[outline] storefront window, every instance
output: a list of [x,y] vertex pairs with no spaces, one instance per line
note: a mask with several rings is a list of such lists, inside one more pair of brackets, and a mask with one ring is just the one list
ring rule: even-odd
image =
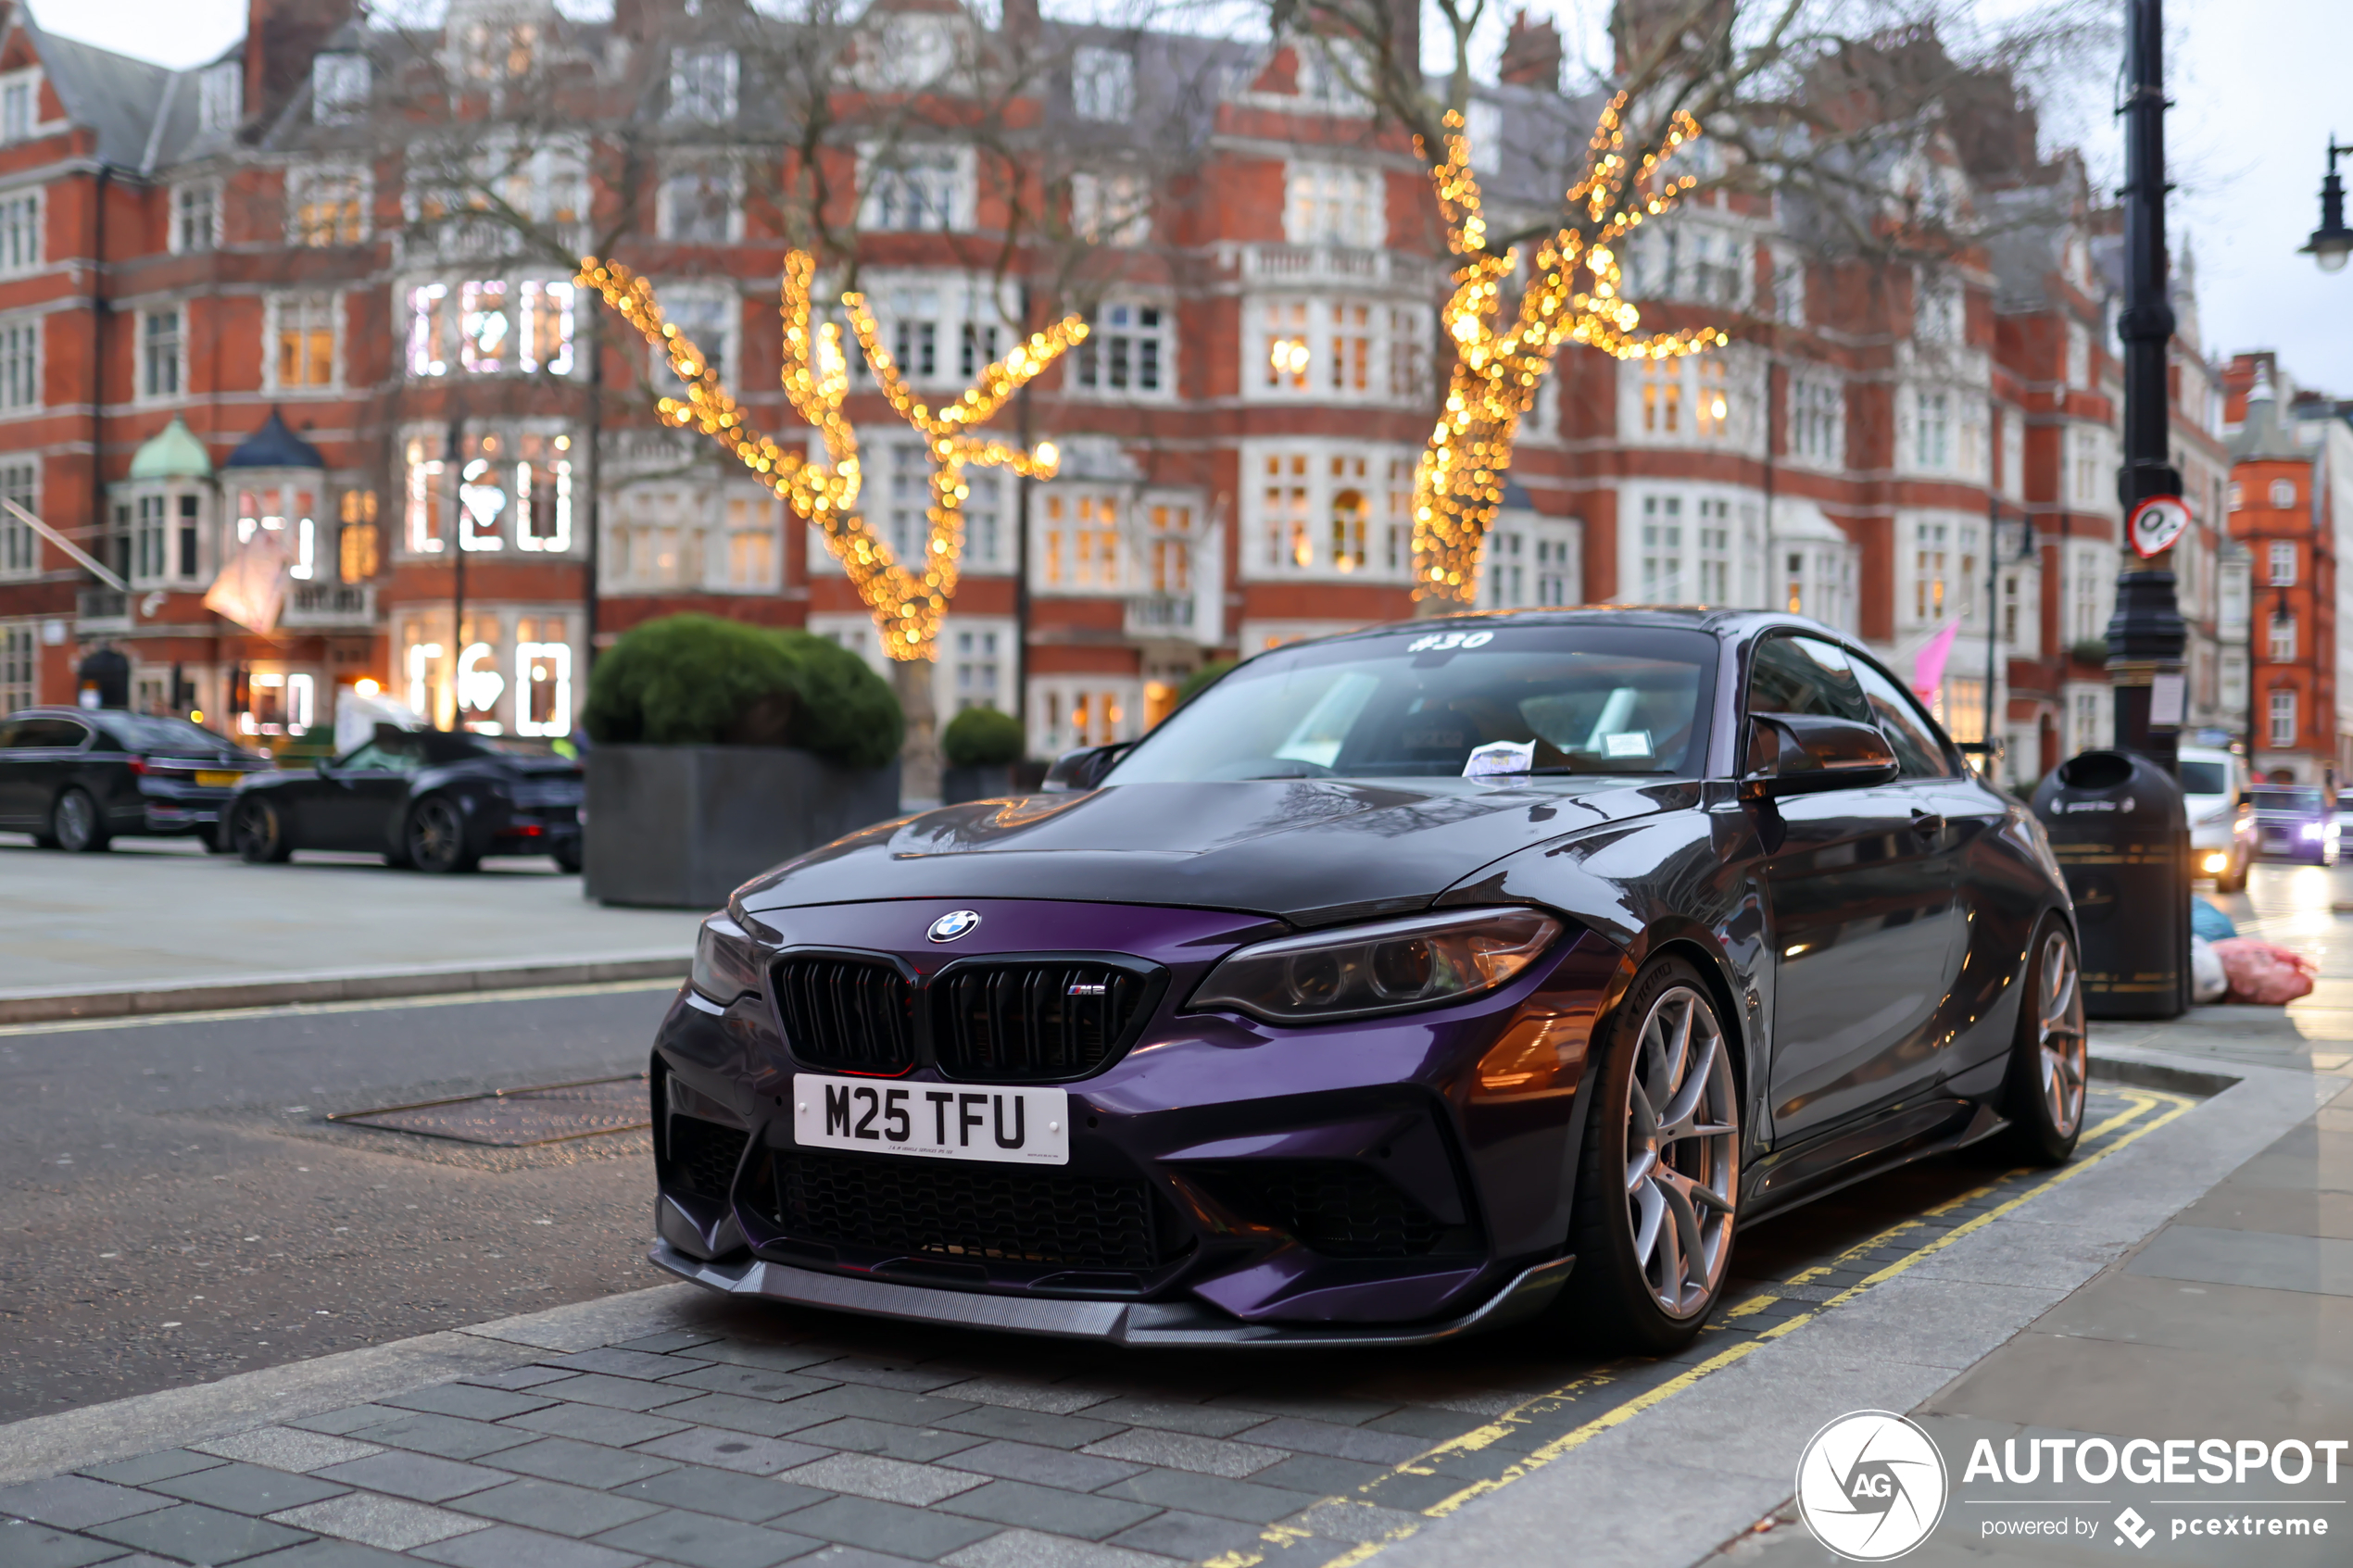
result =
[[261,530],[283,533],[291,576],[297,581],[310,581],[316,574],[320,555],[319,526],[316,520],[316,492],[310,486],[288,484],[240,489],[237,493],[236,542],[243,546]]

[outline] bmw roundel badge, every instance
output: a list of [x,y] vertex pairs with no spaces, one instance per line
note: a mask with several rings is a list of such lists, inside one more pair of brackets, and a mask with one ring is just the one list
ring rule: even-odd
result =
[[929,940],[935,943],[946,943],[957,940],[976,929],[981,922],[982,917],[975,911],[968,909],[957,909],[943,915],[930,924],[926,934]]

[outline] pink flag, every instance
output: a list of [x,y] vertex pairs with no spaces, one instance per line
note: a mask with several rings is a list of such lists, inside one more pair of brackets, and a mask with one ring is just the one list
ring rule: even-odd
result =
[[1945,669],[1958,628],[1957,619],[1948,623],[1924,645],[1916,655],[1912,688],[1925,701],[1933,701],[1941,688]]

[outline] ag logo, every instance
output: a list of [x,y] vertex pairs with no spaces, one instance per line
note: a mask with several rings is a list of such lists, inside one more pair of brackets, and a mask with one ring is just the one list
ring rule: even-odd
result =
[[983,918],[976,912],[969,909],[958,909],[943,915],[931,923],[926,934],[932,943],[946,943],[957,940],[978,927]]
[[1884,1411],[1858,1411],[1838,1418],[1815,1435],[1803,1454],[1797,1472],[1796,1495],[1802,1516],[1818,1539],[1834,1554],[1856,1562],[1882,1562],[1905,1555],[1927,1538],[1940,1520],[1947,1500],[1947,1474],[1940,1453],[1924,1430],[1904,1417]]
[[2171,546],[2191,523],[2190,514],[2180,496],[2159,495],[2146,498],[2135,508],[2128,522],[2128,537],[2136,553],[2144,558],[2148,558]]

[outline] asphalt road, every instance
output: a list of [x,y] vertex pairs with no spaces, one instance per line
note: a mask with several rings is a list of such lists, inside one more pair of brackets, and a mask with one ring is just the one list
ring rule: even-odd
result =
[[[123,1024],[0,1030],[0,1175],[10,1222],[0,1235],[0,1333],[14,1352],[0,1372],[0,1421],[128,1396],[661,1283],[644,1259],[651,1188],[642,1133],[586,1139],[493,1156],[408,1136],[322,1126],[323,1112],[639,1071],[669,986],[566,990],[503,999],[412,1001]],[[1986,1182],[1983,1163],[1959,1156],[1929,1161],[1745,1234],[1733,1272],[1748,1281],[1781,1280]],[[1529,1345],[1480,1344],[1428,1359],[1421,1374],[1447,1385],[1430,1396],[1479,1409],[1531,1372]],[[1036,1348],[1018,1341],[1000,1347],[1004,1373],[1016,1374]],[[1337,1361],[1297,1370],[1312,1383],[1346,1373]]]
[[321,1128],[322,1111],[642,1070],[654,1027],[674,988],[665,985],[458,1003],[409,1003],[65,1029],[0,1031],[0,1186],[8,1218],[0,1236],[0,1421],[136,1394],[658,1283],[643,1258],[653,1191],[641,1134],[552,1147],[505,1168],[407,1137]]

